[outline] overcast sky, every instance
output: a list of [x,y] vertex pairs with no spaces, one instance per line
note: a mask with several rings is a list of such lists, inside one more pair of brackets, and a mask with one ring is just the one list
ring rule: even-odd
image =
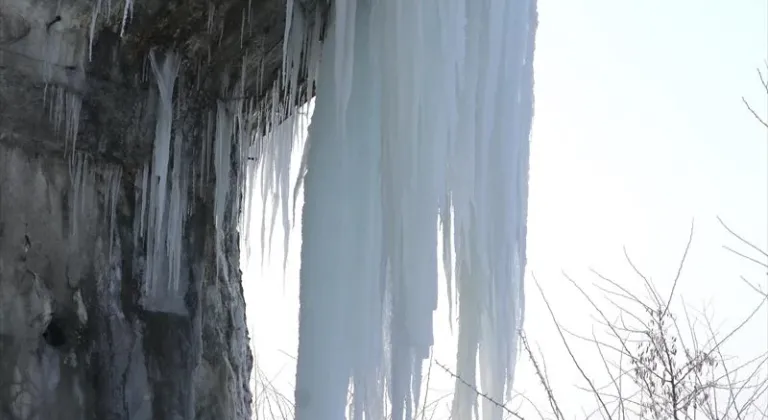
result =
[[[723,249],[721,245],[739,246],[716,221],[719,214],[731,227],[764,249],[768,249],[768,133],[748,112],[740,99],[744,95],[762,115],[768,114],[768,103],[755,70],[768,58],[768,2],[761,0],[539,0],[540,21],[535,58],[536,106],[532,142],[528,253],[529,270],[539,279],[556,311],[569,328],[589,333],[592,323],[589,309],[562,277],[563,270],[587,287],[594,279],[590,267],[630,285],[639,284],[624,260],[623,246],[645,274],[652,277],[663,293],[669,290],[692,223],[695,218],[694,241],[678,290],[689,306],[700,309],[708,308],[723,328],[743,318],[760,300],[738,279],[741,274],[766,287],[766,274]],[[284,283],[281,268],[282,238],[276,233],[274,264],[247,269],[245,278],[249,321],[262,367],[290,398],[296,345],[299,248],[292,248]],[[532,341],[543,345],[552,379],[570,408],[594,406],[592,399],[575,391],[574,384],[583,384],[561,345],[529,275],[526,327]],[[745,333],[735,338],[729,349],[744,357],[768,349],[768,314],[764,311]],[[435,355],[446,363],[453,357],[452,338],[443,328]],[[528,392],[539,385],[522,362],[516,388]],[[436,315],[438,321],[446,319],[444,311]],[[300,244],[295,234],[292,244]]]

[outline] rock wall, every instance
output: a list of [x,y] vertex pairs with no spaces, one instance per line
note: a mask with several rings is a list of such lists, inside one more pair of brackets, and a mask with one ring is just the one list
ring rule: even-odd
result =
[[[281,122],[286,109],[312,94],[295,64],[308,57],[293,57],[292,86],[280,84],[286,4],[283,0],[5,0],[0,3],[0,420],[167,420],[250,419],[251,395],[248,387],[252,365],[240,278],[238,233],[245,141]],[[157,125],[161,99],[158,78],[149,61],[153,55],[178,57],[178,76],[172,93],[173,147],[166,165],[164,199],[146,197],[156,186]],[[323,28],[329,9],[326,0],[298,0],[293,5]],[[166,229],[174,222],[174,239],[150,240],[158,225]],[[167,203],[150,224],[146,208]],[[225,125],[232,138],[222,140],[214,132]],[[227,114],[217,121],[219,110]]]
[[[215,264],[212,194],[204,194],[205,188],[190,189],[182,252],[187,285],[183,292],[184,311],[163,311],[141,305],[145,294],[144,280],[145,252],[136,232],[138,176],[117,165],[95,162],[87,154],[78,153],[71,159],[31,154],[21,148],[0,143],[0,355],[0,420],[157,419],[249,419],[251,397],[248,387],[251,364],[238,259],[237,214],[229,214],[226,230],[227,266],[217,271]],[[239,194],[232,194],[232,200],[240,200]]]

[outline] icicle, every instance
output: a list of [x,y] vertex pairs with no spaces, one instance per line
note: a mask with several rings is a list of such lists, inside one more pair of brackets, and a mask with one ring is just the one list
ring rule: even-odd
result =
[[[349,98],[351,94],[352,74],[354,63],[355,18],[356,14],[357,0],[338,0],[333,3],[335,14],[334,18],[335,36],[333,40],[337,43],[334,58],[334,68],[335,78],[334,83],[339,91],[340,99],[336,103],[336,114],[339,119],[344,118],[347,109]],[[343,121],[336,122],[341,127],[343,127]]]
[[[169,166],[171,162],[171,132],[173,116],[173,92],[179,66],[178,57],[173,53],[166,53],[163,63],[159,63],[153,50],[150,54],[150,61],[156,80],[159,93],[152,165],[149,189],[148,218],[146,236],[147,261],[145,273],[145,285],[149,297],[156,296],[159,281],[165,281],[165,286],[173,292],[177,292],[178,278],[174,277],[178,272],[172,269],[179,263],[176,259],[180,257],[181,236],[169,237],[169,192]],[[173,166],[182,166],[181,156],[174,156]],[[179,218],[184,214],[174,213],[170,217]],[[171,204],[176,204],[171,197]],[[170,211],[178,211],[178,207]]]
[[96,206],[95,185],[96,187],[95,171],[91,168],[91,163],[87,155],[78,152],[74,154],[72,166],[70,168],[70,187],[71,191],[70,208],[70,214],[71,226],[69,240],[73,249],[79,249],[82,238],[81,233],[87,233],[88,225],[87,221],[91,220],[91,213]]
[[121,26],[120,37],[124,36],[126,25],[130,15],[131,18],[133,14],[133,0],[123,0],[125,1]]
[[73,166],[70,169],[70,181],[72,193],[70,202],[71,212],[71,223],[70,238],[73,245],[77,245],[78,239],[80,212],[80,198],[83,193],[84,188],[83,184],[86,161],[84,156],[80,154],[76,154],[73,158],[75,162]]
[[243,15],[241,15],[241,19],[240,38],[240,48],[243,48],[245,37],[245,29],[246,17],[243,13]]
[[443,270],[446,282],[448,310],[449,327],[453,333],[453,317],[454,301],[455,297],[453,289],[453,242],[452,235],[453,231],[452,224],[452,218],[450,204],[450,199],[445,199],[443,205],[440,209],[440,229],[442,233],[442,252]]
[[[313,40],[316,35],[319,39],[319,30],[311,32],[306,31],[306,17],[295,7],[293,1],[286,4],[287,19],[283,53],[283,76],[279,81],[280,90],[276,84],[271,90],[270,111],[260,113],[259,120],[265,120],[268,134],[256,140],[260,149],[257,154],[268,158],[259,160],[260,170],[262,177],[262,204],[266,206],[266,201],[269,196],[273,197],[272,209],[264,212],[261,227],[262,261],[264,257],[264,250],[271,248],[265,245],[270,243],[276,224],[276,220],[280,209],[283,228],[285,232],[283,262],[287,265],[287,259],[291,224],[290,161],[294,146],[293,139],[301,128],[302,119],[297,116],[297,111],[293,105],[301,95],[299,87],[299,76],[307,62],[306,54],[310,44],[319,48],[319,40]],[[262,127],[257,127],[255,131],[260,131]],[[279,93],[285,92],[282,98]]]
[[244,205],[240,232],[241,244],[241,248],[245,249],[246,255],[245,261],[246,265],[245,271],[247,271],[250,263],[252,254],[251,250],[252,242],[250,237],[253,208],[253,199],[255,187],[257,164],[249,159],[244,162],[244,170],[246,174],[245,180],[243,184],[244,192]]
[[209,181],[210,177],[211,150],[213,142],[215,138],[216,123],[215,114],[213,111],[208,111],[208,118],[206,126],[206,134],[203,139],[201,154],[201,185],[205,185]]
[[181,254],[182,250],[181,243],[182,239],[184,222],[187,208],[187,192],[186,177],[182,174],[185,169],[181,160],[183,139],[181,135],[181,130],[177,130],[174,142],[174,158],[171,183],[170,205],[169,210],[166,243],[168,259],[169,280],[168,289],[174,291],[180,290],[181,264],[182,258]]
[[95,38],[96,25],[99,14],[102,8],[102,0],[96,0],[96,3],[92,12],[89,30],[89,48],[88,57],[91,61],[93,50],[93,45]]
[[[518,331],[521,327],[524,304],[522,290],[525,244],[524,230],[527,201],[528,138],[532,113],[532,79],[524,77],[523,67],[532,62],[535,21],[535,1],[506,2],[499,0],[486,0],[478,3],[467,3],[467,54],[462,71],[462,99],[459,111],[459,133],[454,150],[452,191],[456,225],[455,235],[461,243],[456,246],[460,341],[458,376],[474,378],[475,359],[479,354],[480,389],[492,399],[500,402],[513,380]],[[476,404],[475,394],[465,386],[457,384],[453,416],[458,417],[469,415],[471,407]],[[483,401],[482,412],[485,419],[500,419],[502,415],[500,408]],[[472,173],[468,173],[467,158],[471,156]],[[473,299],[464,298],[475,294]]]
[[[386,310],[379,279],[382,239],[380,175],[381,144],[377,138],[381,123],[378,105],[378,88],[367,50],[368,34],[357,34],[354,45],[330,38],[324,47],[314,115],[309,127],[307,169],[303,226],[301,281],[301,317],[296,390],[297,400],[296,419],[340,419],[344,417],[348,386],[353,383],[353,418],[385,418],[380,402],[383,395],[384,348],[382,333],[383,314]],[[356,63],[348,81],[336,78],[337,54],[351,58],[353,53],[346,48],[355,48]],[[367,24],[366,5],[347,22],[349,30]],[[350,85],[348,97],[337,83]],[[346,114],[337,114],[347,100]]]
[[74,161],[74,153],[76,150],[80,116],[82,107],[82,99],[79,94],[72,92],[61,86],[50,86],[50,92],[51,98],[48,104],[49,118],[54,127],[54,131],[64,136],[64,143],[65,155],[69,154],[70,158],[70,166]]
[[122,176],[122,168],[118,166],[115,168],[111,168],[106,171],[106,187],[104,201],[104,213],[108,216],[107,221],[109,240],[109,245],[108,249],[110,260],[112,259],[113,244],[115,240],[115,235],[117,223],[117,205],[120,193]]
[[145,206],[145,198],[146,186],[142,184],[147,181],[143,173],[141,174],[137,174],[134,178],[134,198],[133,221],[133,249],[140,249],[140,240],[143,236],[144,222],[143,213]]
[[[294,188],[293,196],[292,219],[295,220],[296,216],[295,212],[296,208],[296,204],[298,201],[298,195],[303,185],[304,177],[306,176],[309,153],[310,142],[306,140],[306,135],[302,134],[306,132],[306,128],[302,125],[300,132],[301,134],[299,138],[305,139],[303,147],[301,162]],[[308,113],[311,114],[313,108],[314,100],[310,100],[308,104]]]
[[207,32],[212,33],[216,9],[215,8],[215,3],[211,2],[208,3],[207,24]]
[[146,231],[147,214],[148,202],[147,195],[149,187],[149,165],[150,164],[146,163],[143,168],[141,178],[142,179],[141,196],[140,229],[141,237],[143,238]]
[[290,35],[291,35],[291,31],[293,22],[296,18],[293,12],[294,4],[294,0],[286,0],[286,18],[283,39],[284,40],[283,45],[282,68],[285,69],[289,68],[287,65],[289,46],[290,45],[288,41],[292,39]]
[[214,163],[216,175],[215,182],[215,190],[214,213],[215,217],[217,266],[220,274],[226,277],[228,276],[228,269],[226,265],[226,256],[224,255],[225,223],[225,213],[231,180],[230,177],[230,166],[232,158],[231,154],[232,146],[232,121],[226,110],[226,106],[223,102],[219,101],[217,106],[216,123],[215,148],[215,156]]

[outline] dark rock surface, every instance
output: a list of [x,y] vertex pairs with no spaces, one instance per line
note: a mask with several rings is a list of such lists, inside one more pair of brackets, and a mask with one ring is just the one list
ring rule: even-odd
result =
[[[0,5],[0,420],[189,420],[250,419],[251,403],[249,380],[252,367],[239,265],[239,215],[242,178],[240,144],[233,140],[229,175],[231,184],[223,226],[218,226],[226,262],[217,263],[211,128],[206,124],[217,103],[237,95],[258,104],[279,76],[286,5],[283,0],[136,0],[129,9],[122,0],[5,0]],[[180,290],[162,295],[148,293],[145,274],[148,264],[141,205],[143,167],[152,160],[158,93],[147,59],[150,52],[179,54],[181,65],[175,89],[173,130],[184,143],[173,164],[183,167],[185,207],[173,210],[182,221]],[[296,1],[307,16],[325,16],[325,2]],[[130,18],[123,24],[125,10]]]
[[0,355],[0,419],[246,419],[250,409],[248,382],[252,362],[248,347],[244,303],[239,275],[236,234],[230,235],[228,280],[215,274],[210,206],[202,199],[193,204],[183,246],[190,283],[184,294],[186,315],[148,310],[140,305],[142,274],[142,251],[134,248],[132,184],[123,178],[120,183],[113,230],[109,206],[113,189],[106,183],[116,172],[110,165],[92,166],[90,182],[72,186],[69,181],[69,162],[44,156],[30,157],[22,149],[0,145]]

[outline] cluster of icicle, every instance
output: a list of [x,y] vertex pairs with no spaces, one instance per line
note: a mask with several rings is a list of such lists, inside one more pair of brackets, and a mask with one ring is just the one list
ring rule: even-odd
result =
[[[228,221],[230,216],[235,217],[240,213],[239,186],[246,184],[246,171],[233,170],[232,164],[246,161],[248,149],[252,144],[253,132],[260,130],[254,125],[262,114],[256,110],[253,101],[242,99],[217,101],[215,109],[209,110],[200,151],[200,163],[193,164],[190,153],[183,147],[185,143],[181,128],[175,125],[174,113],[183,99],[183,92],[174,92],[181,62],[178,54],[170,51],[160,56],[153,51],[149,56],[154,80],[159,91],[152,159],[145,164],[141,175],[136,177],[136,225],[134,229],[135,247],[146,246],[146,260],[144,276],[145,295],[151,298],[165,296],[183,297],[185,292],[182,276],[182,243],[190,207],[190,190],[204,195],[214,174],[214,214],[216,267],[219,275],[227,280],[229,269],[225,239],[230,225]],[[238,82],[236,96],[243,98],[243,84]],[[238,178],[232,178],[233,171]],[[244,64],[242,72],[247,72]]]
[[150,62],[157,86],[158,100],[152,161],[145,164],[141,177],[142,185],[136,190],[142,192],[136,203],[141,212],[137,212],[139,225],[135,232],[136,240],[143,239],[146,247],[146,264],[144,274],[144,285],[149,296],[158,296],[158,286],[165,286],[167,290],[178,291],[180,282],[181,255],[183,227],[187,210],[187,176],[182,176],[183,164],[181,131],[177,129],[174,137],[172,127],[174,119],[174,88],[180,64],[178,56],[172,53],[166,54],[161,61],[153,51],[150,55]]
[[[47,28],[45,32],[44,59],[41,64],[44,83],[46,85],[44,101],[50,112],[49,116],[54,125],[55,131],[63,133],[67,149],[71,149],[71,153],[66,149],[64,154],[69,154],[70,164],[74,164],[76,144],[82,100],[81,93],[77,93],[68,88],[51,84],[55,67],[64,63],[83,61],[80,66],[85,69],[85,59],[92,59],[97,26],[100,17],[106,21],[113,12],[113,0],[94,0],[88,31],[86,51],[88,55],[78,54],[79,46],[68,44],[61,32]],[[124,35],[126,27],[132,17],[134,9],[134,0],[122,0],[122,22],[120,26],[120,36]]]
[[[432,317],[437,305],[438,264],[444,264],[452,314],[457,311],[458,327],[457,381],[452,418],[466,420],[476,414],[478,389],[497,403],[504,400],[511,388],[517,354],[517,338],[524,312],[523,279],[525,260],[529,142],[533,104],[533,49],[537,21],[536,0],[337,0],[332,3],[331,22],[321,44],[318,25],[307,25],[298,3],[288,0],[283,84],[290,95],[299,95],[295,78],[302,67],[308,70],[310,87],[317,77],[317,96],[301,170],[305,195],[302,232],[300,325],[296,391],[297,420],[413,418],[420,405],[422,366],[433,342]],[[282,201],[284,227],[288,229],[288,178],[292,128],[262,141],[259,160],[269,186],[264,189]],[[485,399],[479,407],[485,420],[502,419],[502,408]],[[443,241],[442,256],[437,250],[440,233]],[[351,405],[346,404],[350,388],[353,394]]]
[[[78,54],[78,46],[69,44],[65,36],[60,32],[47,28],[45,32],[44,59],[41,64],[41,71],[45,86],[43,94],[43,103],[55,132],[62,135],[64,143],[64,154],[68,160],[71,196],[70,201],[70,210],[71,222],[69,239],[72,249],[83,249],[82,241],[88,241],[82,235],[98,207],[97,190],[103,191],[102,204],[103,225],[108,227],[108,250],[111,260],[117,225],[117,203],[119,199],[122,177],[122,166],[104,164],[96,165],[88,154],[77,150],[77,144],[82,106],[82,93],[71,86],[58,85],[54,75],[56,67],[63,63],[72,63],[87,58]],[[89,41],[89,59],[92,46],[97,18],[100,13],[111,13],[111,0],[96,0],[91,22]],[[133,0],[125,0],[124,9],[123,28],[133,8]],[[97,181],[97,173],[101,173],[101,180]]]

